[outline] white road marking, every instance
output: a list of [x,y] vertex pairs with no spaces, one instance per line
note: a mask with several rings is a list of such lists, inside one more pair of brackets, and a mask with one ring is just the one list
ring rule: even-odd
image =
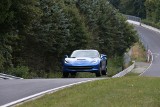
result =
[[153,58],[153,53],[151,51],[151,55],[152,57],[151,62],[148,68],[143,72],[138,76],[142,76],[152,65],[154,59]]
[[155,55],[160,55],[159,53],[151,53]]

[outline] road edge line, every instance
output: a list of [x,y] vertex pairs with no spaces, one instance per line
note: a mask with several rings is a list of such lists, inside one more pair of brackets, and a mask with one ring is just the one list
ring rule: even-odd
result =
[[153,54],[151,50],[151,56],[152,56],[150,65],[149,66],[145,71],[144,69],[144,73],[143,71],[139,76],[141,76],[152,66],[154,58],[153,59]]

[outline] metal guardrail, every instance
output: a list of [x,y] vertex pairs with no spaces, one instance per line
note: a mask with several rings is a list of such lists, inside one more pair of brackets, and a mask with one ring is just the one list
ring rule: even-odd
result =
[[128,20],[132,20],[138,22],[142,23],[141,22],[141,18],[134,16],[128,15],[124,15]]
[[14,76],[1,73],[0,74],[0,79],[22,79],[24,78]]

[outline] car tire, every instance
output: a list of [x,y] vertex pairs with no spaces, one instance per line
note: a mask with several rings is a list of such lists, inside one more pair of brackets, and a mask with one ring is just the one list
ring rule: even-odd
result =
[[107,75],[107,68],[104,70],[102,70],[102,75]]
[[106,75],[106,70],[102,70],[102,75]]
[[69,74],[68,72],[63,72],[63,78],[68,78]]
[[97,73],[96,71],[96,77],[100,77],[101,75],[101,66],[100,69]]

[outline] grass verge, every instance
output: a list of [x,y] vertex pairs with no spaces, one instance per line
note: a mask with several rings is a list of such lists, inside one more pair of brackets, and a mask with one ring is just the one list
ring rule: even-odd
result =
[[109,79],[101,80],[84,84],[74,86],[57,92],[49,95],[46,95],[34,101],[31,101],[17,107],[159,107],[160,105],[160,82],[160,78],[142,77],[122,77],[124,78]]
[[142,44],[137,42],[138,43],[135,43],[131,49],[132,53],[131,51],[131,59],[137,62],[145,62],[146,60],[146,53],[145,49]]
[[123,57],[118,56],[114,56],[116,57],[110,58],[108,60],[108,64],[107,68],[108,66],[108,71],[107,76],[110,77],[111,77],[116,74],[120,72],[121,70],[122,72],[123,61]]
[[131,72],[125,75],[126,76],[139,76],[141,74],[137,73]]

